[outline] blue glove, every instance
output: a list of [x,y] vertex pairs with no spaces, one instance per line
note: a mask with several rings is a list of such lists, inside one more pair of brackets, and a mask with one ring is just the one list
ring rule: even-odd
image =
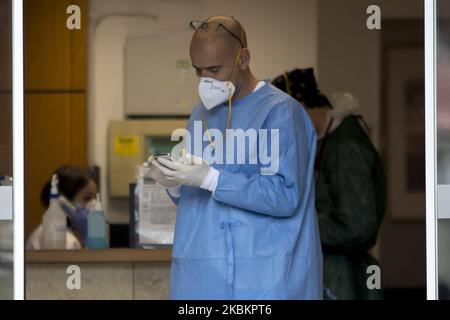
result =
[[84,247],[87,241],[88,219],[88,215],[90,211],[88,208],[82,207],[77,205],[75,206],[70,203],[66,200],[61,201],[61,206],[65,212],[69,220],[70,224],[76,232],[80,235],[81,241]]

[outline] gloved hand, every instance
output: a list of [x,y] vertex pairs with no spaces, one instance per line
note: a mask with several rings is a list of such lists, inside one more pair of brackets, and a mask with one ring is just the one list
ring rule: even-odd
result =
[[72,204],[72,203],[63,196],[61,196],[58,200],[66,215],[69,219],[71,225],[74,230],[80,235],[82,246],[85,246],[87,242],[88,230],[88,215],[90,211],[90,208]]
[[167,188],[173,188],[178,186],[180,184],[176,181],[167,179],[165,176],[157,166],[153,165],[153,162],[156,162],[156,160],[153,160],[153,156],[149,158],[149,161],[144,163],[143,166],[148,168],[148,170],[146,176],[150,177],[151,178],[163,186]]
[[176,162],[162,157],[152,161],[152,165],[159,169],[160,172],[164,175],[167,180],[175,182],[179,184],[194,186],[200,187],[208,174],[210,170],[210,165],[206,163],[203,159],[193,156],[187,153],[182,162]]

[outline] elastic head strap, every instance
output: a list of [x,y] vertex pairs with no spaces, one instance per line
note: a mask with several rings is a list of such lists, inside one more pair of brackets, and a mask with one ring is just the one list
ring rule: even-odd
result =
[[285,81],[286,91],[290,96],[292,96],[291,85],[291,83],[289,79],[288,72],[285,72],[283,75]]
[[[228,109],[227,124],[226,129],[230,128],[231,119],[232,109],[232,101],[231,90],[231,86],[229,86],[229,92],[228,105]],[[233,64],[233,67],[229,82],[227,83],[231,83],[231,79],[233,76],[236,68],[239,61],[240,56],[242,47],[240,47],[236,56],[236,58]],[[244,34],[243,29],[241,26],[241,39],[242,41]]]

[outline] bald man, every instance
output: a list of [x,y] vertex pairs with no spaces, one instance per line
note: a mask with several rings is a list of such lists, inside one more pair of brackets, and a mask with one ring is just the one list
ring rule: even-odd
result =
[[[204,21],[191,23],[194,33],[190,48],[192,64],[199,78],[199,94],[201,103],[194,108],[187,127],[187,134],[184,139],[186,156],[179,159],[163,157],[151,159],[151,176],[167,188],[177,207],[177,219],[174,238],[170,293],[171,299],[322,299],[322,255],[314,205],[313,170],[316,141],[316,135],[310,120],[298,102],[266,81],[259,81],[250,70],[250,57],[245,30],[235,18],[217,15]],[[185,143],[190,136],[195,143]],[[202,143],[196,148],[195,141],[199,139]]]

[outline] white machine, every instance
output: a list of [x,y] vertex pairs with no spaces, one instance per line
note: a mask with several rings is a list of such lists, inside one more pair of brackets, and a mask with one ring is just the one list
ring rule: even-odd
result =
[[159,119],[135,120],[111,121],[109,127],[108,173],[109,179],[109,195],[113,197],[129,197],[129,184],[137,182],[136,167],[146,161],[150,155],[158,153],[168,153],[179,141],[171,141],[171,135],[174,130],[181,128],[186,128],[188,117],[181,119]]
[[187,29],[161,33],[148,36],[128,39],[125,45],[125,112],[126,116],[171,115],[190,115],[193,106],[199,102],[197,91],[198,81],[190,60],[188,48],[193,32]]

